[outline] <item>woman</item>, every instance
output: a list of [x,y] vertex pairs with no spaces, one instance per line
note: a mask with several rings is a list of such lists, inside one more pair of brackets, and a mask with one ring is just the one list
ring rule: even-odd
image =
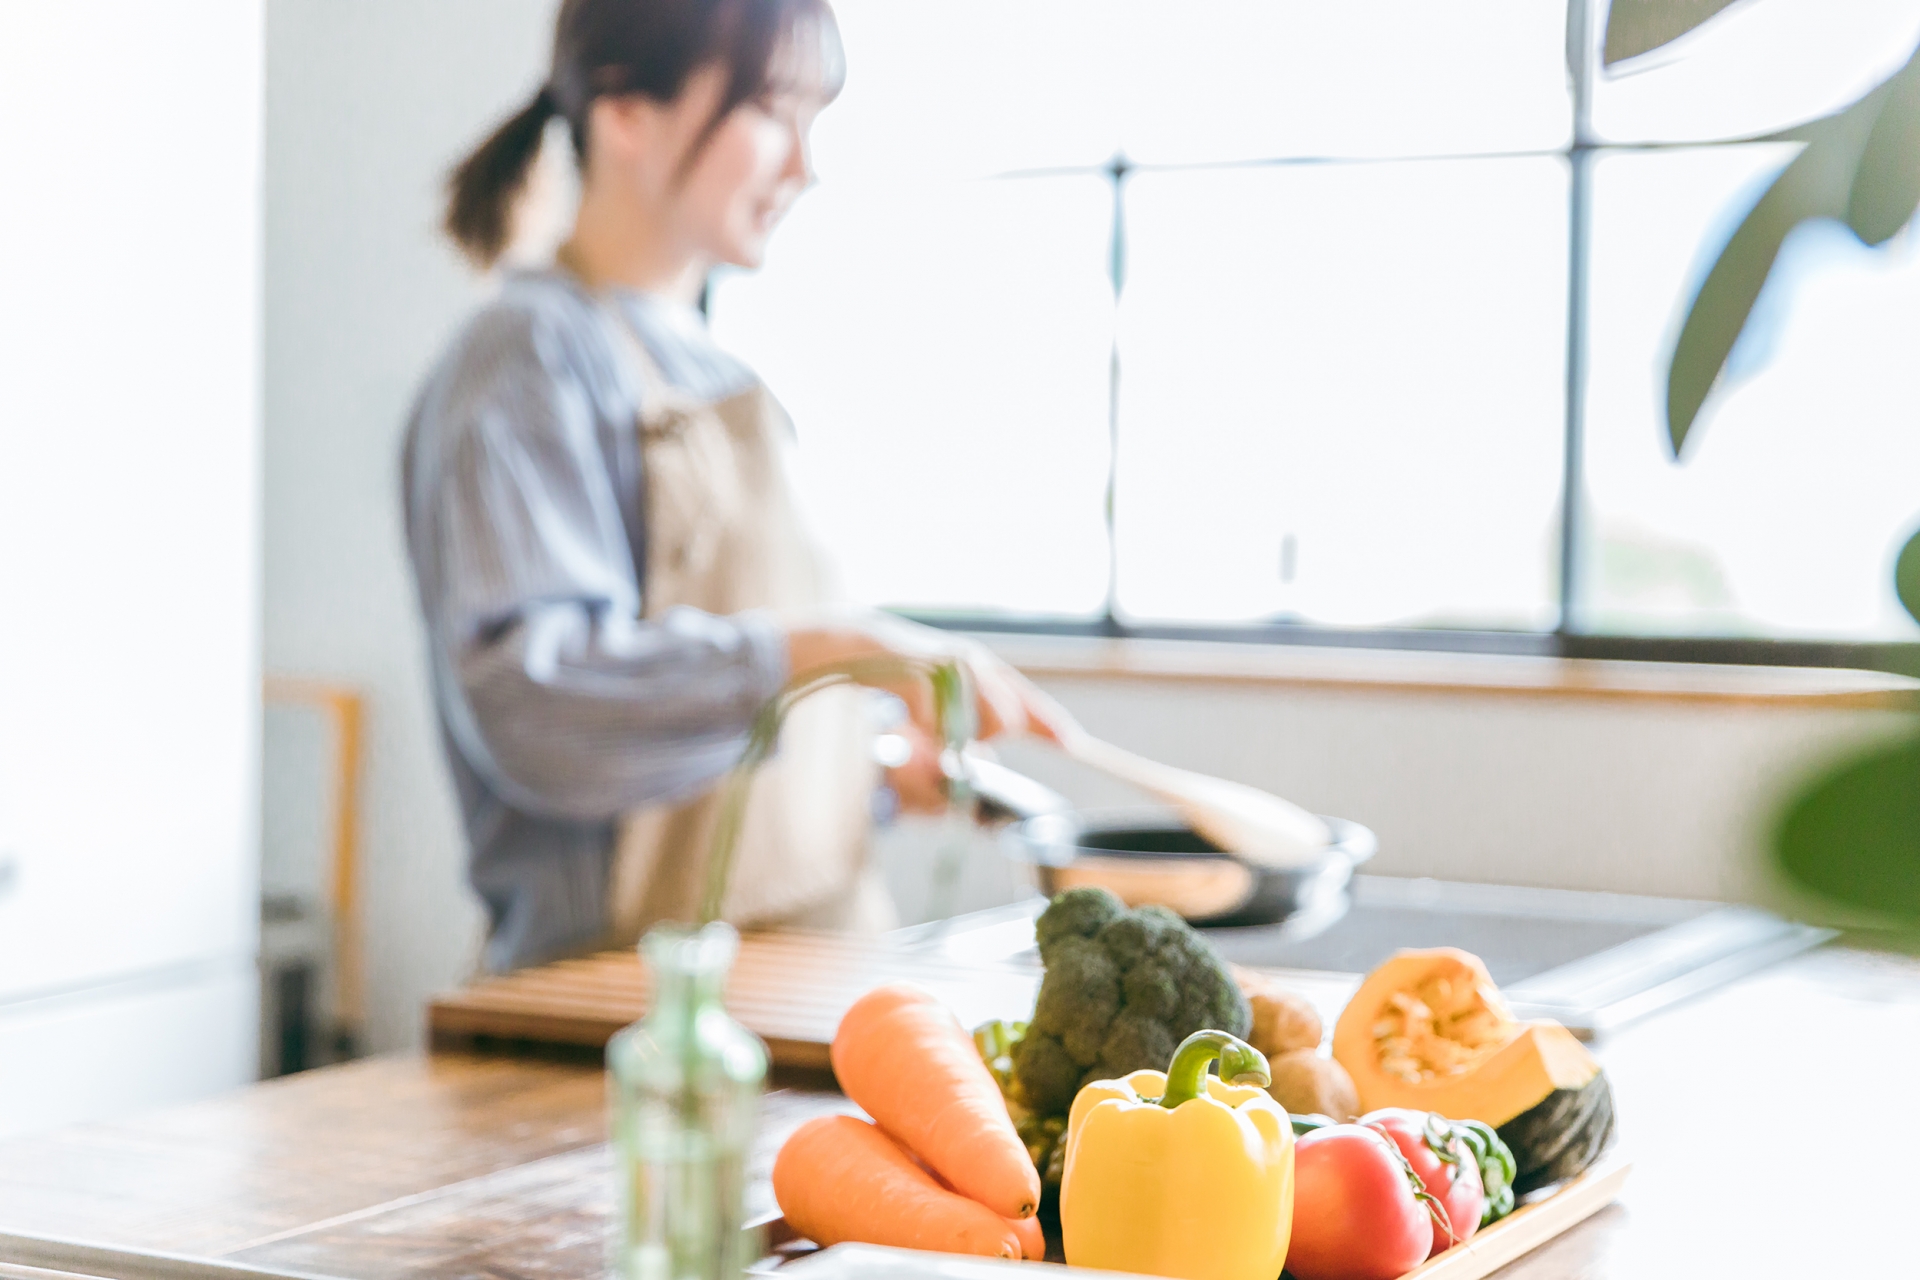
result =
[[[502,969],[635,935],[655,920],[691,917],[714,813],[713,783],[740,756],[752,715],[793,673],[870,655],[962,655],[950,637],[881,617],[832,610],[831,572],[808,533],[787,479],[791,426],[748,368],[712,345],[695,304],[713,265],[758,266],[770,231],[809,182],[808,129],[841,83],[837,30],[824,0],[566,0],[559,12],[549,82],[454,171],[445,227],[476,264],[491,266],[510,238],[512,210],[550,118],[565,118],[582,180],[577,219],[553,269],[515,273],[454,341],[426,383],[410,424],[404,459],[409,546],[430,640],[437,707],[471,846],[470,878],[490,911],[489,968]],[[887,927],[892,911],[866,854],[874,785],[872,696],[841,689],[802,702],[755,786],[723,914],[742,924],[783,922],[867,930]],[[984,733],[1047,727],[1057,712],[1017,676],[975,648],[966,650]],[[911,695],[917,750],[889,779],[909,806],[939,801],[927,698]]]

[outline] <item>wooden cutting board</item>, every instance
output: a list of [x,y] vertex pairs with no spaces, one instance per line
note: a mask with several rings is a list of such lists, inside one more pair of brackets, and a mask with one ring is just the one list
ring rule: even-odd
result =
[[[957,959],[928,946],[820,932],[777,930],[744,935],[725,993],[729,1013],[767,1042],[775,1064],[807,1068],[827,1068],[829,1046],[842,1014],[866,991],[888,981],[909,981],[925,987],[944,1000],[967,1028],[995,1019],[1021,1020],[1031,1015],[1041,975],[1037,965],[1015,961],[989,962]],[[429,1034],[436,1047],[458,1047],[480,1038],[599,1047],[650,1008],[650,981],[634,950],[618,950],[545,965],[481,981],[433,1000],[428,1009]],[[1358,983],[1358,975],[1262,969],[1313,1004],[1330,1026]]]
[[[1398,1280],[1481,1280],[1586,1220],[1614,1201],[1633,1166],[1617,1151],[1578,1177],[1549,1192],[1541,1192],[1508,1217],[1479,1232],[1464,1245],[1446,1251],[1401,1276]],[[892,1280],[1001,1280],[1016,1273],[1029,1277],[1054,1276],[1066,1280],[1075,1275],[1104,1280],[1119,1280],[1117,1273],[1063,1267],[1056,1264],[1028,1262],[1015,1263],[863,1245],[844,1245],[816,1252],[805,1241],[797,1241],[782,1219],[776,1217],[765,1223],[769,1239],[782,1248],[749,1268],[750,1275],[791,1276],[793,1280],[838,1280],[885,1275]]]
[[[844,1010],[872,987],[890,981],[913,981],[942,998],[967,1027],[996,1018],[1024,1018],[1032,1009],[1039,979],[1039,970],[1025,965],[964,962],[870,938],[786,930],[745,935],[725,992],[729,1013],[766,1041],[776,1064],[820,1068],[828,1067],[828,1047]],[[483,1037],[588,1046],[603,1046],[617,1031],[643,1016],[650,1005],[650,980],[634,952],[620,949],[482,980],[429,1003],[429,1032],[436,1045],[452,1045]]]

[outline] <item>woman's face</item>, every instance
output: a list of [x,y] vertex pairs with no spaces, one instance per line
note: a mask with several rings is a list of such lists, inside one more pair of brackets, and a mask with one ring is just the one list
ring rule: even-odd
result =
[[[601,136],[612,144],[614,169],[624,172],[634,194],[651,209],[651,221],[665,232],[679,252],[714,262],[753,268],[761,264],[770,233],[812,179],[808,134],[822,104],[819,94],[788,88],[736,107],[702,142],[701,137],[725,91],[726,71],[711,65],[691,75],[685,88],[670,104],[635,98],[601,101],[609,110]],[[602,130],[601,116],[596,116],[596,133]]]
[[[810,128],[822,104],[817,97],[793,90],[783,90],[735,108],[719,125],[685,173],[680,199],[686,233],[693,246],[712,261],[757,268],[763,259],[768,237],[801,193],[813,182],[809,144]],[[700,118],[704,122],[718,93],[717,86]]]

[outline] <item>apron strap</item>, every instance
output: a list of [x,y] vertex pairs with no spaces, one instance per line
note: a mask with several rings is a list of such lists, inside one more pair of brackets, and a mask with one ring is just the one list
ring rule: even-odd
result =
[[593,302],[610,341],[615,360],[636,406],[636,420],[644,427],[695,407],[701,407],[703,403],[671,382],[638,332],[629,313],[610,289],[594,286],[565,245],[555,254],[555,265],[574,279]]

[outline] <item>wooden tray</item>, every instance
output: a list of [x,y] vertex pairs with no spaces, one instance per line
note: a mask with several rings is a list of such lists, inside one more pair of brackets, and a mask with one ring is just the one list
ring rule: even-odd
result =
[[[878,939],[784,930],[745,935],[725,995],[730,1012],[767,1042],[776,1064],[813,1068],[828,1067],[828,1047],[842,1014],[859,996],[883,981],[913,981],[936,992],[968,1027],[994,1018],[1022,1016],[1033,1007],[1040,971],[1026,965],[964,962]],[[646,973],[633,952],[621,949],[488,979],[436,999],[429,1005],[429,1028],[436,1045],[484,1037],[597,1047],[648,1011],[651,992]],[[1630,1166],[1617,1155],[1409,1274],[1403,1280],[1477,1280],[1586,1219],[1613,1199]],[[853,1109],[843,1100],[796,1096],[794,1104],[764,1118],[758,1178],[764,1184],[778,1143],[802,1120],[824,1110]],[[760,1204],[768,1244],[786,1251],[754,1268],[761,1271],[788,1262],[800,1273],[825,1264],[831,1255],[800,1243],[768,1200]],[[1353,976],[1263,970],[1277,975],[1331,1019],[1352,992]],[[954,1267],[1017,1265],[900,1251],[906,1276],[914,1258],[939,1262],[944,1276]],[[818,1259],[799,1268],[796,1257]]]
[[1478,1280],[1584,1221],[1616,1198],[1632,1167],[1630,1161],[1616,1151],[1545,1198],[1528,1203],[1506,1218],[1475,1234],[1471,1240],[1430,1260],[1406,1275],[1402,1280]]
[[[1582,1222],[1614,1200],[1632,1167],[1628,1159],[1615,1152],[1581,1175],[1474,1236],[1467,1244],[1451,1249],[1405,1274],[1400,1280],[1480,1280]],[[885,1272],[902,1280],[937,1277],[942,1280],[1005,1280],[1009,1267],[1029,1271],[1040,1266],[1065,1278],[1067,1272],[1090,1277],[1109,1275],[1046,1263],[1013,1263],[863,1246],[850,1246],[888,1256]],[[818,1274],[824,1280],[832,1275],[835,1250],[806,1252],[782,1218],[774,1217],[766,1222],[768,1243],[783,1248],[749,1269],[752,1273],[790,1275],[795,1280]],[[879,1274],[883,1267],[861,1268],[862,1274]]]

